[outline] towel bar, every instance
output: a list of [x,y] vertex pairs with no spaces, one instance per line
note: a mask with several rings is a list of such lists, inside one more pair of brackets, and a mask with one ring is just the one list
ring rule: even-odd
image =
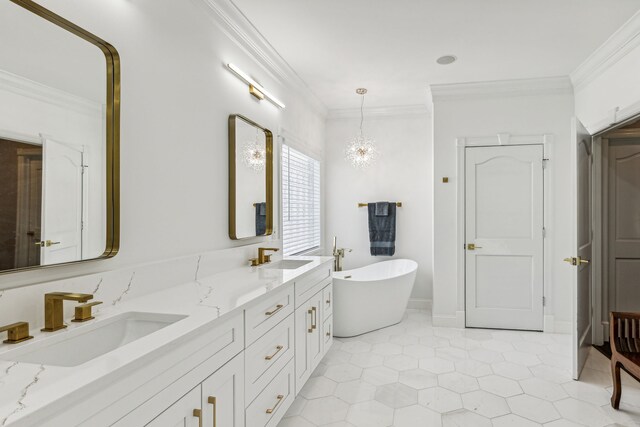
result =
[[[358,207],[367,207],[368,205],[368,203],[358,203]],[[402,207],[402,202],[395,202],[396,206],[398,207]]]

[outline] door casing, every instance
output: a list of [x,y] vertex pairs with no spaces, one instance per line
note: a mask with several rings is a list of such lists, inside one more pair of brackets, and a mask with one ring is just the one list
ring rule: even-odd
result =
[[[456,239],[457,247],[457,293],[458,299],[457,304],[458,310],[456,314],[455,327],[465,328],[465,315],[466,275],[465,224],[465,204],[466,196],[465,192],[466,148],[473,147],[515,145],[542,145],[544,162],[543,179],[544,190],[543,199],[543,225],[546,233],[543,242],[543,297],[551,293],[548,287],[551,282],[549,264],[550,266],[551,245],[546,225],[550,223],[550,215],[553,210],[553,173],[548,163],[553,160],[554,136],[550,134],[532,135],[512,135],[505,133],[500,133],[492,136],[480,137],[469,137],[457,138],[456,142],[457,148],[457,235]],[[548,313],[548,306],[544,305],[543,332],[556,332],[553,315]]]

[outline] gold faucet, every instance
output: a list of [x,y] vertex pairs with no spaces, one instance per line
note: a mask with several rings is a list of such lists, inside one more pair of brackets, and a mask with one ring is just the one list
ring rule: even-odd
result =
[[22,342],[30,339],[34,337],[29,335],[29,326],[28,322],[23,322],[23,321],[0,327],[0,332],[8,331],[8,339],[2,342],[9,344],[14,344]]
[[45,326],[42,331],[50,332],[59,330],[68,327],[64,324],[63,317],[63,300],[75,301],[85,303],[93,298],[93,295],[89,294],[60,292],[46,293],[44,297],[45,309]]
[[265,251],[271,251],[276,252],[280,249],[276,248],[258,248],[258,265],[270,262],[270,260],[271,254],[265,254]]

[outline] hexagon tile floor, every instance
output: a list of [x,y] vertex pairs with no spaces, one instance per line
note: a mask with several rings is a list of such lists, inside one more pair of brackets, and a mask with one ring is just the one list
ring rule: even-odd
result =
[[409,310],[400,324],[354,338],[334,340],[334,344],[301,392],[278,427],[390,427],[454,427],[548,426],[553,427],[590,426],[640,426],[640,385],[624,372],[621,410],[617,411],[610,408],[611,378],[608,359],[593,349],[579,383],[571,379],[571,336],[530,332],[441,328],[431,326],[431,315],[428,311]]

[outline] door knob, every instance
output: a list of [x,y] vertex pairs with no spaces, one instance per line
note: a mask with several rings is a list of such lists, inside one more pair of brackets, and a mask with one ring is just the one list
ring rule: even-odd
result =
[[44,247],[48,247],[62,243],[60,241],[56,242],[49,240],[45,240],[47,241],[40,241],[33,243],[37,246]]
[[466,249],[469,250],[473,250],[483,248],[472,243],[470,243],[466,245]]
[[589,260],[583,259],[582,258],[578,256],[579,257],[575,257],[565,258],[564,261],[571,264],[571,265],[576,266],[582,264],[589,264],[590,262]]

